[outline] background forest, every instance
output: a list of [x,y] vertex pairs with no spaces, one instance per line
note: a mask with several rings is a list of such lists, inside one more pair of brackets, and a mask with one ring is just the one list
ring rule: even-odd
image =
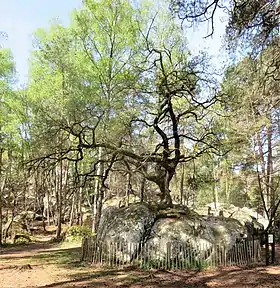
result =
[[[0,244],[8,238],[13,221],[20,215],[30,215],[30,219],[43,219],[46,225],[57,225],[56,237],[60,237],[63,224],[82,224],[86,215],[93,215],[92,231],[96,231],[102,211],[108,205],[123,206],[133,202],[154,202],[165,208],[179,203],[196,209],[211,203],[253,208],[273,223],[280,201],[279,185],[280,83],[279,1],[258,0],[236,1],[173,0],[166,1],[85,0],[81,9],[73,11],[69,27],[65,27],[53,21],[48,30],[38,29],[34,34],[34,48],[31,55],[28,83],[25,88],[17,88],[15,66],[11,52],[7,49],[0,49],[0,230]],[[220,70],[206,53],[194,54],[188,48],[187,26],[207,22],[210,28],[208,38],[215,32],[215,12],[220,9],[228,16],[224,47],[230,55],[236,56],[221,75]]]

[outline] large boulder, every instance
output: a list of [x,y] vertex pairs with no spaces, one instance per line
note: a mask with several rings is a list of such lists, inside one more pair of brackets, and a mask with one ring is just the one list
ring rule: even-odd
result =
[[212,232],[214,236],[214,241],[211,243],[220,244],[221,244],[229,248],[231,248],[238,240],[242,239],[244,234],[245,234],[245,229],[244,227],[238,220],[229,218],[219,217],[207,217],[206,225]]
[[136,204],[132,204],[126,207],[119,208],[111,206],[105,209],[102,214],[99,225],[97,233],[97,240],[102,242],[107,241],[121,241],[123,240],[127,242],[138,243],[143,240],[145,236],[150,230],[154,224],[155,214],[151,208],[145,203],[138,203]]
[[172,209],[159,210],[144,203],[136,203],[125,207],[120,208],[114,207],[109,207],[104,210],[97,233],[97,241],[100,243],[121,242],[121,247],[117,247],[116,255],[129,260],[129,255],[136,255],[136,250],[144,244],[149,249],[142,249],[141,255],[146,257],[145,252],[152,253],[154,260],[164,260],[169,252],[176,257],[185,249],[191,252],[188,253],[208,253],[209,258],[214,249],[217,244],[229,249],[242,238],[245,232],[244,228],[238,220],[229,218],[209,216],[202,216],[185,207],[179,207]]
[[256,229],[260,230],[264,229],[268,226],[268,222],[269,222],[264,216],[256,212],[254,209],[246,207],[238,207],[232,204],[229,205],[224,203],[210,203],[204,207],[200,207],[196,209],[197,212],[202,215],[207,215],[209,207],[211,208],[211,215],[217,216],[218,215],[222,212],[223,216],[226,218],[235,219],[239,221],[242,225],[248,227],[252,227],[246,230],[249,235],[252,229]]
[[153,249],[158,251],[157,254],[159,258],[163,259],[168,252],[168,246],[171,242],[175,250],[181,251],[185,247],[191,253],[204,253],[212,249],[216,245],[220,245],[229,249],[240,239],[244,236],[244,228],[236,219],[227,219],[219,217],[204,217],[197,215],[191,214],[187,212],[176,217],[170,213],[165,216],[167,217],[162,217],[156,220],[151,231],[150,236],[147,242],[149,250]]
[[12,224],[12,229],[14,232],[18,232],[23,233],[28,231],[29,233],[30,231],[30,225],[32,221],[35,217],[36,216],[35,212],[31,211],[23,211],[14,217]]
[[94,218],[93,220],[93,213],[90,211],[88,211],[82,214],[82,221],[83,225],[87,227],[92,228]]
[[[251,218],[255,228],[260,228],[264,229],[268,226],[269,222],[269,220],[264,217],[264,216],[259,213],[258,213],[252,209],[251,209],[247,207],[243,207],[239,210],[239,214],[240,213],[244,215],[249,215]],[[233,217],[237,219],[237,218],[233,213]]]
[[246,234],[250,240],[253,236],[253,235],[257,235],[262,231],[268,226],[268,220],[264,218],[264,217],[253,210],[249,208],[245,207],[241,208],[235,207],[231,213],[229,217],[233,219],[237,219],[246,229]]
[[3,235],[4,235],[13,239],[14,239],[16,235],[30,235],[32,229],[30,224],[35,217],[36,213],[32,211],[24,211],[13,217],[10,212],[8,216],[7,221],[5,225],[3,225]]
[[[164,260],[168,253],[171,253],[174,257],[178,256],[182,253],[183,249],[186,249],[192,253],[197,250],[207,249],[212,245],[210,241],[213,240],[213,233],[210,231],[205,231],[205,234],[211,234],[212,239],[209,241],[207,238],[200,235],[195,235],[196,231],[196,227],[193,225],[193,221],[188,219],[187,217],[173,218],[168,217],[166,218],[161,218],[157,219],[154,224],[149,237],[146,243],[146,245],[150,248],[146,249],[153,255],[154,260]],[[142,252],[145,254],[145,250]]]

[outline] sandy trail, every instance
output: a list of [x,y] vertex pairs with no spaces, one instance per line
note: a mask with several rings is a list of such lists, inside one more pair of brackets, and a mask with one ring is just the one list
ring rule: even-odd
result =
[[[211,272],[185,272],[181,271],[175,272],[153,271],[127,270],[101,270],[94,267],[81,265],[79,262],[80,248],[61,248],[57,244],[41,243],[35,243],[30,245],[8,248],[0,248],[0,288],[30,288],[35,287],[46,288],[91,287],[95,288],[99,287],[146,288],[172,287],[177,288],[187,287],[190,288],[216,287],[237,288],[251,288],[280,287],[280,266],[262,267],[247,269],[243,269],[236,267],[227,268],[219,271]],[[29,269],[28,263],[33,268]]]

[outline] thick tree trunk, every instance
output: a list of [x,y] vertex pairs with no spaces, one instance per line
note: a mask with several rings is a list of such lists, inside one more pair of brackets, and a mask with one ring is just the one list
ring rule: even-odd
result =
[[165,207],[172,207],[173,205],[171,195],[170,186],[170,182],[174,174],[174,171],[166,171],[164,178],[158,179],[158,185],[161,193],[160,196],[160,204]]

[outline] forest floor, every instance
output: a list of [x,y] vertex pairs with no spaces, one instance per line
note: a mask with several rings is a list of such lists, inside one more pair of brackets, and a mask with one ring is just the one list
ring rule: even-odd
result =
[[47,288],[64,288],[68,287],[91,288],[111,287],[130,288],[157,288],[162,287],[179,288],[195,288],[214,287],[237,288],[251,288],[280,287],[280,266],[275,266],[251,268],[245,268],[231,267],[216,271],[206,272],[187,272],[179,271],[175,272],[157,271],[123,270],[103,270],[92,266],[84,265],[79,262],[80,254],[80,247],[63,246],[49,242],[47,237],[43,237],[40,242],[26,245],[22,245],[0,248],[0,288],[30,288],[34,287]]

